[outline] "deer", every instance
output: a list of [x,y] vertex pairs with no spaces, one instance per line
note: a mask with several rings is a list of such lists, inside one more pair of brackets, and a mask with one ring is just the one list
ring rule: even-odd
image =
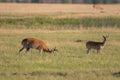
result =
[[56,47],[52,49],[49,49],[45,42],[41,40],[34,38],[26,38],[22,40],[21,43],[23,47],[19,50],[19,54],[22,50],[26,49],[26,52],[28,52],[31,48],[39,50],[39,51],[42,57],[42,53],[44,52],[51,53],[55,53],[53,52],[58,51],[56,48]]
[[100,2],[97,0],[92,0],[94,10],[95,9],[103,10],[103,8],[101,6]]
[[97,53],[100,53],[101,50],[104,46],[107,40],[107,38],[110,36],[103,36],[103,41],[101,42],[92,41],[88,41],[86,42],[87,54],[88,54],[91,49],[93,49],[97,50]]
[[94,9],[103,10],[103,7],[102,9],[101,4],[93,4],[93,7]]

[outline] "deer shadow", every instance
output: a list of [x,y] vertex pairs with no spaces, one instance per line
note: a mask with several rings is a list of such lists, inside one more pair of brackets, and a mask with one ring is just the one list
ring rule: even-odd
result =
[[115,72],[111,75],[118,77],[120,77],[120,71],[119,72]]
[[67,72],[46,72],[38,71],[35,71],[31,72],[15,72],[11,73],[7,72],[0,73],[0,76],[37,76],[46,75],[59,76],[66,77],[68,75]]

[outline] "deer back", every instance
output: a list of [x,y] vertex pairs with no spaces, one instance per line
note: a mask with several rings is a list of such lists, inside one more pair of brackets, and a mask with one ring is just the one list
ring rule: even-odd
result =
[[37,48],[39,47],[43,49],[44,50],[48,50],[48,47],[44,41],[33,38],[25,38],[27,39],[23,39],[22,44],[24,47]]

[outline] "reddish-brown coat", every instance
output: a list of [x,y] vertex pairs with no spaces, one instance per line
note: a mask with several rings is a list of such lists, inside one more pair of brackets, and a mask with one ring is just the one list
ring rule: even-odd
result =
[[23,39],[21,43],[23,46],[24,47],[19,50],[20,53],[23,49],[26,49],[26,51],[29,51],[30,48],[33,48],[39,50],[42,55],[43,50],[45,52],[53,53],[51,52],[57,51],[57,49],[50,50],[44,41],[34,38],[26,38],[24,39]]

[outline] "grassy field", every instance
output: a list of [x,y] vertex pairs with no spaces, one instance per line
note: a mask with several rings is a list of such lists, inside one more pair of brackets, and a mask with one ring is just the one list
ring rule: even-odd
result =
[[[31,80],[35,79],[36,80],[40,79],[45,80],[61,80],[59,79],[68,80],[80,80],[78,79],[87,80],[102,80],[100,79],[105,80],[107,79],[112,80],[119,80],[120,74],[120,68],[119,70],[120,65],[119,61],[120,61],[119,55],[120,49],[119,50],[120,44],[120,40],[119,35],[120,37],[120,31],[107,29],[101,30],[96,29],[88,30],[75,30],[51,31],[31,30],[22,30],[17,29],[13,30],[1,30],[0,39],[1,37],[0,46],[0,66],[0,79],[4,80],[14,80],[18,79],[19,80],[23,79],[24,80],[28,79]],[[23,51],[19,56],[18,50],[22,47],[20,43],[22,39],[26,37],[33,37],[44,40],[48,45],[50,48],[57,47],[60,51],[53,54],[50,54],[44,53],[43,57],[40,56],[39,52],[35,50],[31,50],[28,54]],[[90,40],[101,41],[102,39],[102,35],[107,35],[105,34],[109,34],[109,38],[104,49],[103,50],[101,54],[97,54],[96,51],[92,50],[88,56],[86,53],[85,44],[84,42],[80,43],[77,43],[73,41],[80,39],[85,40]],[[116,74],[116,75],[113,74],[117,73]]]
[[[119,59],[120,53],[120,20],[119,5],[104,5],[104,10],[107,10],[103,13],[100,12],[100,11],[92,9],[92,5],[63,5],[57,4],[59,5],[52,4],[54,5],[47,4],[41,5],[35,4],[7,4],[8,6],[4,4],[0,4],[0,80],[56,80],[110,80],[119,80],[120,78],[120,57]],[[51,48],[57,47],[59,51],[53,54],[44,53],[42,57],[40,55],[38,51],[33,49],[29,50],[31,51],[27,53],[24,51],[19,54],[18,50],[22,47],[21,42],[21,40],[27,37],[32,37],[44,40],[51,50]],[[102,36],[104,35],[109,35],[109,37],[106,44],[104,48],[100,54],[97,54],[95,50],[91,50],[90,54],[86,54],[85,42],[76,43],[75,41],[78,40],[86,40],[103,41]],[[59,9],[55,9],[55,6],[58,6]],[[44,10],[41,10],[41,6],[42,6]],[[4,11],[3,7],[7,7]],[[79,13],[78,9],[82,9]],[[40,10],[42,11],[36,12],[36,11],[36,10]],[[83,25],[83,22],[88,25]],[[40,5],[40,8],[36,7]],[[48,9],[48,6],[52,6],[50,7]],[[21,8],[20,8],[22,5],[23,7]],[[23,6],[27,6],[26,8]]]

